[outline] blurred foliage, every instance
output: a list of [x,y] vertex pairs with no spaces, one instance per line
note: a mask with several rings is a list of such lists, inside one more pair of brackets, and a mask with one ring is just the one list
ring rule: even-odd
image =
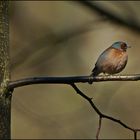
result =
[[[104,49],[108,47],[115,41],[122,40],[126,42],[133,47],[128,50],[129,56],[128,64],[122,74],[140,73],[139,58],[139,35],[126,28],[111,23],[109,19],[97,15],[90,12],[81,5],[71,1],[40,1],[10,1],[10,37],[11,69],[12,80],[34,76],[61,76],[84,75],[89,75],[99,55]],[[36,85],[19,88],[14,91],[12,106],[12,138],[39,138],[95,138],[96,132],[98,125],[98,117],[96,113],[92,111],[88,103],[78,96],[72,88],[66,85]],[[140,104],[138,100],[140,97],[139,90],[140,92],[139,82],[101,82],[93,85],[83,84],[77,84],[83,92],[92,97],[94,101],[101,111],[120,119],[131,126],[140,128],[139,111]],[[104,2],[97,3],[103,5],[113,12],[117,13],[124,17],[132,17],[132,22],[136,20],[139,22],[140,4],[136,2]],[[103,120],[103,123],[100,138],[127,138],[133,138],[133,134],[127,130],[116,124],[107,120]]]

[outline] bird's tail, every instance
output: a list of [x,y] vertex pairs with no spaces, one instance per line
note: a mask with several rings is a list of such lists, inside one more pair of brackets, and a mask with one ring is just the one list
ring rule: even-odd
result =
[[95,68],[93,69],[91,75],[89,76],[93,76],[93,77],[98,75],[100,72],[97,67],[93,67]]
[[[90,77],[94,77],[98,75],[100,72],[96,66],[95,65],[94,69],[93,69],[91,74]],[[89,82],[89,84],[92,84],[94,82]]]

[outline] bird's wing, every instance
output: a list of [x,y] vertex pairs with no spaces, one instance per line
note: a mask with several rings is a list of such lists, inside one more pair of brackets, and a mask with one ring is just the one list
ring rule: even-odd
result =
[[102,52],[97,61],[95,65],[95,67],[99,67],[99,68],[104,65],[109,61],[111,61],[111,59],[110,59],[112,56],[112,47],[107,48],[104,52]]
[[96,76],[102,72],[101,67],[101,66],[108,58],[108,54],[109,52],[108,51],[110,47],[108,48],[102,53],[101,54],[97,60],[96,64],[95,62],[95,67],[93,68],[92,73],[91,75],[94,76]]

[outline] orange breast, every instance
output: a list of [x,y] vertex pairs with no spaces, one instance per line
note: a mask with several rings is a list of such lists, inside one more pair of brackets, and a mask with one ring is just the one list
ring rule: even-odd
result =
[[120,72],[125,66],[127,62],[127,53],[124,51],[119,50],[114,48],[108,48],[102,55],[102,56],[100,60],[99,58],[98,65],[100,68],[100,69],[102,72],[112,74]]
[[126,52],[116,49],[115,50],[113,47],[112,52],[110,52],[110,55],[114,57],[115,58],[121,58]]

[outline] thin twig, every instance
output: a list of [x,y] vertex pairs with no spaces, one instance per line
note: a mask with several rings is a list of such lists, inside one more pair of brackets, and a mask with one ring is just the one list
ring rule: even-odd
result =
[[95,77],[87,76],[79,76],[63,77],[34,77],[26,78],[13,81],[10,81],[9,84],[9,89],[11,89],[24,86],[35,84],[63,84],[80,83],[90,83],[95,82],[112,81],[135,81],[140,80],[140,74],[134,74],[132,75],[113,75],[103,76],[105,75],[101,76],[101,75]]
[[[136,139],[136,135],[139,130],[140,132],[140,129],[136,129],[129,126],[118,119],[115,118],[104,114],[98,109],[92,100],[92,98],[91,98],[86,95],[73,83],[69,85],[71,85],[72,86],[76,92],[78,94],[88,101],[92,107],[101,118],[105,118],[112,121],[117,123],[124,127],[125,128],[132,131],[133,133],[134,131],[134,139]],[[98,131],[97,132],[98,134]]]
[[69,85],[71,85],[72,86],[76,92],[78,94],[84,98],[90,103],[92,107],[96,112],[100,117],[102,114],[100,111],[95,105],[92,101],[92,98],[91,98],[87,96],[82,92],[81,92],[77,86],[73,83]]
[[99,138],[100,131],[101,129],[102,118],[103,117],[99,116],[99,124],[98,129],[96,135],[96,139],[98,140]]
[[137,132],[139,131],[134,131],[134,140],[137,140]]

